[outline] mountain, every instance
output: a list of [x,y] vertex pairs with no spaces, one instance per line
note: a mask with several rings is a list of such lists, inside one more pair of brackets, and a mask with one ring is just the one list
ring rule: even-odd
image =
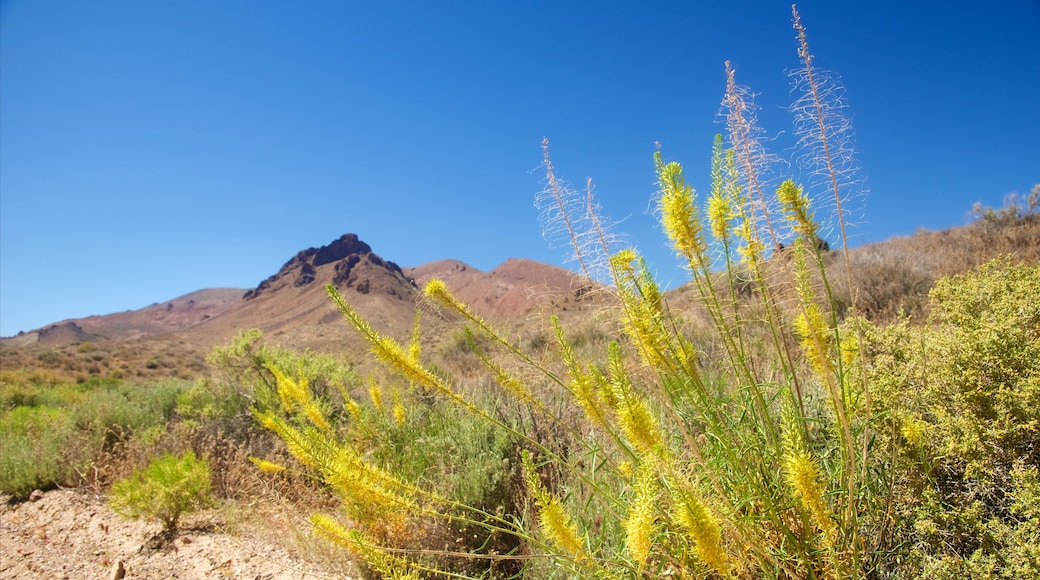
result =
[[[378,330],[404,339],[411,330],[417,306],[422,305],[421,287],[433,277],[442,278],[457,296],[481,316],[506,321],[521,318],[536,307],[575,304],[585,297],[589,284],[567,270],[530,260],[512,258],[490,272],[483,272],[456,260],[444,260],[406,269],[377,255],[368,244],[350,232],[324,246],[302,250],[286,262],[278,271],[249,290],[227,288],[202,290],[159,304],[126,312],[68,320],[2,340],[3,346],[54,346],[87,342],[154,340],[176,340],[205,348],[225,342],[245,328],[259,328],[268,336],[288,346],[323,350],[354,342],[353,332],[324,291],[327,284],[333,284]],[[436,317],[428,324],[438,324]]]
[[[251,289],[216,288],[202,290],[137,310],[61,321],[36,330],[0,340],[2,347],[52,347],[76,343],[177,340],[204,349],[226,341],[243,329],[255,327],[288,345],[325,350],[351,344],[353,333],[326,295],[325,286],[332,283],[377,329],[402,339],[407,338],[418,307],[434,312],[437,307],[423,303],[421,289],[431,278],[442,278],[455,295],[481,317],[521,324],[538,308],[566,316],[587,311],[604,300],[589,281],[567,270],[527,259],[509,259],[488,273],[457,260],[441,260],[406,269],[377,255],[370,246],[349,232],[326,245],[297,252],[277,272]],[[1040,262],[1040,213],[1014,219],[1001,213],[962,227],[935,232],[920,231],[913,235],[851,249],[852,281],[838,275],[834,281],[839,298],[849,295],[848,281],[857,288],[860,307],[869,317],[891,317],[901,309],[918,316],[928,289],[938,277],[968,270],[998,255],[1009,254],[1028,263]],[[667,293],[674,311],[691,311],[697,296],[686,287]],[[841,252],[831,252],[828,261],[843,267]],[[437,324],[437,317],[427,317],[429,324]]]
[[[612,303],[610,296],[573,272],[531,260],[510,259],[487,273],[456,260],[442,260],[406,269],[382,258],[354,234],[347,234],[322,247],[303,250],[288,260],[279,271],[251,289],[206,289],[137,310],[63,321],[0,340],[0,365],[4,369],[46,369],[84,379],[90,375],[135,376],[145,379],[167,376],[196,376],[205,370],[205,353],[247,328],[261,328],[268,341],[294,348],[355,355],[365,347],[325,294],[325,284],[333,284],[377,330],[408,341],[417,308],[423,312],[424,349],[457,340],[450,314],[422,298],[421,288],[433,277],[443,279],[458,299],[508,334],[537,341],[552,337],[544,322],[548,313],[558,314],[566,327],[601,324],[604,305]],[[849,251],[850,276],[844,275],[845,255],[834,251],[825,257],[833,277],[834,304],[844,309],[855,291],[859,310],[872,319],[885,322],[906,315],[919,322],[927,319],[927,292],[938,277],[964,272],[1002,254],[1026,263],[1040,263],[1040,212],[1017,216],[998,213],[966,226],[936,232],[920,231],[911,236],[865,245]],[[690,330],[706,324],[696,291],[688,285],[667,292],[668,307]],[[617,330],[606,326],[598,332],[612,335]],[[778,260],[769,267],[784,268],[785,261]]]
[[438,278],[444,281],[455,296],[481,316],[509,320],[517,319],[537,307],[545,305],[556,306],[585,299],[591,286],[589,282],[567,270],[531,260],[511,258],[487,274],[455,259],[432,262],[418,267],[405,269],[405,273],[421,288],[431,279]]
[[24,346],[35,345],[49,346],[77,341],[130,340],[171,333],[189,328],[228,310],[241,300],[243,289],[217,288],[200,290],[162,303],[156,303],[140,309],[105,315],[96,315],[83,318],[64,320],[33,331],[21,333],[17,336],[2,339],[3,344]]

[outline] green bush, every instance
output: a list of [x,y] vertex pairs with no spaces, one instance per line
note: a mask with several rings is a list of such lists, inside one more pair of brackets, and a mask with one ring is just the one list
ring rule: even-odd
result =
[[210,469],[208,463],[197,458],[191,450],[182,455],[166,454],[154,460],[143,470],[136,470],[130,478],[116,482],[110,492],[110,505],[118,514],[135,519],[142,518],[158,520],[166,532],[175,530],[181,516],[212,504]]
[[0,491],[25,499],[34,489],[46,489],[58,483],[65,483],[75,476],[74,466],[82,468],[88,460],[82,446],[74,443],[77,434],[71,415],[64,410],[46,407],[19,406],[0,415]]
[[930,293],[934,318],[929,326],[911,326],[906,323],[879,328],[866,324],[867,374],[881,405],[895,420],[902,465],[895,490],[904,541],[912,547],[909,571],[923,578],[995,577],[1000,578],[1040,577],[1040,488],[1036,474],[1040,463],[1040,299],[1040,267],[1013,264],[1006,258],[985,264],[979,271],[940,280]]
[[157,426],[165,426],[172,417],[177,395],[186,386],[181,382],[167,381],[149,385],[140,385],[107,379],[92,379],[78,384],[63,383],[43,384],[19,380],[0,384],[0,491],[24,499],[33,489],[98,482],[83,479],[99,475],[91,467],[102,455],[114,453],[136,433]]

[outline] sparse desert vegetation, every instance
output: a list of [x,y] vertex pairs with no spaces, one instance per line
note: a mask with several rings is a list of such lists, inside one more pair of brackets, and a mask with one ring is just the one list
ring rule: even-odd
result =
[[[22,501],[38,488],[85,487],[109,496],[120,512],[159,519],[166,533],[212,496],[230,533],[249,525],[297,542],[296,552],[338,577],[351,560],[364,577],[589,578],[1020,578],[1040,576],[1040,189],[999,209],[976,208],[977,220],[968,226],[849,249],[841,205],[855,179],[855,164],[843,153],[844,119],[823,75],[814,69],[805,33],[794,14],[802,68],[794,73],[799,96],[794,109],[809,173],[824,179],[803,185],[787,180],[767,188],[760,176],[767,157],[758,141],[750,93],[729,69],[724,101],[728,132],[714,141],[710,192],[698,199],[681,164],[653,156],[661,224],[692,282],[663,293],[634,249],[613,247],[596,213],[573,214],[596,204],[562,184],[545,146],[547,218],[572,241],[585,277],[574,292],[530,308],[510,294],[511,319],[467,305],[440,277],[430,275],[408,329],[393,315],[410,291],[401,269],[369,256],[346,283],[326,285],[328,311],[338,310],[365,350],[339,348],[338,333],[324,338],[325,349],[300,348],[302,329],[243,330],[202,357],[198,343],[179,338],[75,343],[49,347],[5,346],[0,352],[0,491]],[[298,296],[337,262],[306,262],[325,248],[298,255],[306,280],[280,271],[253,297],[263,318],[282,291]],[[834,208],[843,242],[833,251],[818,242],[820,206]],[[276,507],[299,517],[259,524],[240,513]],[[295,320],[315,315],[301,306]]]

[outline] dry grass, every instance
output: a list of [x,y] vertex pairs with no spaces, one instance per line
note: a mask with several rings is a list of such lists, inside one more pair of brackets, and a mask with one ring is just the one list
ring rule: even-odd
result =
[[[1012,219],[980,219],[970,225],[936,232],[920,231],[909,237],[895,238],[883,243],[867,245],[850,251],[850,259],[860,307],[868,318],[877,321],[891,321],[901,312],[918,320],[924,319],[927,294],[935,282],[942,277],[967,272],[1001,255],[1010,255],[1014,261],[1027,264],[1040,263],[1040,215],[1035,213]],[[837,280],[836,295],[848,305],[849,290],[844,280]]]

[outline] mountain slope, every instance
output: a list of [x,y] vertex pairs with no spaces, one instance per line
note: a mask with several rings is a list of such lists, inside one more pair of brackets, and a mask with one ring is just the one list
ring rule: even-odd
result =
[[[324,246],[302,250],[286,262],[279,271],[248,290],[230,288],[201,290],[166,302],[131,311],[63,321],[19,336],[1,339],[4,346],[54,347],[76,343],[151,340],[175,340],[206,348],[226,341],[245,328],[258,328],[274,340],[292,346],[326,350],[353,343],[353,331],[340,316],[324,289],[332,283],[378,330],[403,339],[410,332],[418,306],[433,312],[437,307],[422,304],[421,289],[432,277],[443,279],[456,296],[482,317],[503,321],[517,320],[538,307],[555,307],[588,299],[586,283],[571,271],[530,260],[512,258],[490,272],[483,272],[456,260],[443,260],[404,269],[374,253],[369,245],[349,233]],[[424,324],[438,324],[439,316]]]

